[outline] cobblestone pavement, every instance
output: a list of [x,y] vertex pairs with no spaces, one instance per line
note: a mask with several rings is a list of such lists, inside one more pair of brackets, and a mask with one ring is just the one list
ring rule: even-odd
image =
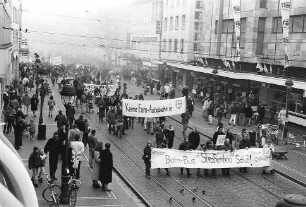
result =
[[[117,173],[113,173],[113,182],[110,184],[111,192],[105,192],[100,189],[95,189],[92,187],[91,170],[88,166],[86,158],[81,165],[81,179],[82,184],[78,192],[77,206],[109,206],[118,207],[122,206],[129,207],[133,207],[137,206],[141,207],[146,206],[125,183],[122,178],[117,175]],[[18,151],[24,163],[26,168],[28,169],[28,158],[32,151],[34,146],[38,146],[42,150],[47,140],[40,140],[30,141],[29,139],[23,138],[23,146]],[[56,124],[54,121],[55,116],[53,114],[53,118],[48,118],[48,111],[46,103],[47,97],[45,99],[45,104],[43,110],[44,122],[47,126],[47,131],[46,135],[47,139],[51,138],[53,134],[57,129]],[[50,204],[43,199],[42,194],[43,189],[47,186],[45,176],[44,177],[44,181],[36,189],[36,191],[39,203],[39,206],[50,206]],[[58,108],[63,110],[65,108],[60,101],[60,97],[57,90],[54,90],[56,103]],[[57,180],[55,184],[61,185],[61,161],[59,161],[58,168],[56,174]],[[9,133],[11,134],[7,134],[7,138],[11,141],[12,145],[14,142],[14,137],[13,133]],[[47,157],[46,169],[47,174],[49,171],[48,157]],[[31,111],[29,115],[26,119],[29,121],[29,119],[33,118]],[[88,157],[88,146],[85,150],[85,153]],[[38,117],[35,118],[35,123],[39,122],[38,121]],[[30,176],[32,171],[28,170]],[[115,158],[118,156],[114,156]]]
[[[216,177],[212,176],[207,177],[203,176],[197,177],[195,169],[191,169],[192,176],[189,179],[185,174],[181,175],[178,169],[170,169],[171,176],[167,176],[164,171],[158,174],[156,170],[152,170],[152,179],[149,180],[145,178],[144,165],[141,157],[143,148],[148,140],[155,141],[154,136],[150,135],[145,132],[140,124],[135,123],[135,128],[127,130],[123,139],[119,139],[108,132],[106,123],[99,123],[97,113],[86,114],[94,128],[98,128],[98,136],[104,140],[113,143],[118,150],[116,153],[120,159],[116,159],[116,166],[141,194],[149,202],[154,206],[169,206],[169,196],[173,197],[174,201],[171,205],[188,206],[226,206],[272,206],[285,195],[289,193],[297,193],[306,194],[306,189],[287,179],[277,174],[273,175],[261,175],[261,169],[251,169],[249,173],[240,173],[234,169],[229,177],[223,177],[219,171]],[[167,118],[167,122],[172,124],[176,130],[176,137],[174,143],[174,148],[178,148],[179,143],[182,142],[181,125],[177,122]],[[140,94],[137,92],[142,90],[128,86],[128,91],[133,91],[130,95]],[[201,141],[207,139],[202,136]],[[184,188],[184,193],[179,192]],[[195,202],[191,201],[194,196]],[[151,96],[145,96],[146,99]],[[196,193],[193,189],[197,189]],[[137,180],[134,186],[135,179]],[[122,159],[127,157],[129,159]]]
[[[283,145],[281,146],[276,146],[275,145],[276,149],[281,149],[289,152],[287,153],[288,160],[283,159],[275,160],[273,161],[274,167],[279,173],[301,184],[302,185],[306,186],[306,170],[305,166],[306,160],[306,151],[302,149],[295,149],[291,147],[293,146],[287,145]],[[196,104],[195,109],[193,116],[190,120],[189,126],[193,128],[196,127],[201,132],[209,137],[212,137],[214,132],[215,132],[217,123],[217,119],[213,117],[213,125],[209,125],[202,117],[202,111],[200,108],[199,104]],[[242,128],[246,128],[247,130],[251,130],[256,131],[256,126],[246,127],[248,126],[234,126],[228,125],[228,119],[224,118],[223,121],[224,126],[226,129],[231,128],[234,133],[239,134],[241,133]],[[134,85],[129,84],[128,91],[138,94],[143,93],[143,89]],[[154,99],[159,99],[159,96],[155,94],[156,95],[149,95],[145,96],[145,99],[153,100]],[[173,116],[174,120],[180,121],[182,117],[178,116]],[[176,96],[179,97],[182,91],[176,90]],[[208,138],[201,136],[201,141],[205,142]],[[178,128],[180,129],[182,128],[178,124]]]
[[[291,193],[295,193],[306,194],[306,189],[278,174],[270,175],[262,175],[260,169],[252,169],[247,173],[240,173],[238,170],[232,169],[230,177],[224,177],[219,170],[216,176],[196,176],[196,169],[191,169],[192,176],[188,178],[185,173],[181,175],[178,169],[170,169],[171,176],[167,176],[163,170],[158,174],[156,170],[152,170],[152,178],[148,180],[145,176],[143,160],[141,158],[143,148],[148,140],[155,141],[154,136],[150,135],[145,132],[140,124],[135,123],[135,128],[127,130],[123,139],[119,139],[108,132],[106,123],[99,123],[97,113],[88,113],[86,115],[92,128],[97,130],[97,136],[103,143],[108,142],[112,144],[111,148],[114,158],[114,164],[116,169],[131,185],[135,192],[141,195],[146,202],[152,206],[236,206],[272,206],[285,195]],[[116,206],[135,206],[140,205],[139,201],[124,190],[130,187],[123,186],[121,179],[114,178],[113,182],[110,186],[113,190],[114,195],[108,195],[103,192],[91,189],[91,177],[86,161],[82,163],[82,170],[81,174],[82,186],[79,193],[78,205],[85,206],[112,205]],[[33,145],[28,140],[24,140],[24,146],[19,152],[26,163],[34,144],[42,147],[46,141],[35,141]],[[172,124],[176,130],[176,135],[174,143],[174,148],[178,148],[178,145],[182,142],[181,125],[177,122],[167,118],[167,122]],[[53,121],[45,117],[45,121],[48,125],[47,130],[47,138],[49,138],[56,127]],[[139,94],[142,89],[128,85],[128,91],[132,91],[130,95]],[[58,105],[62,109],[58,92],[55,89],[55,97]],[[41,192],[45,183],[37,189],[38,197],[41,198]],[[157,99],[153,96],[145,96],[145,99]],[[40,199],[41,206],[47,205],[44,201]],[[201,136],[201,142],[207,140],[205,136]],[[56,177],[60,178],[60,168]],[[215,126],[208,126],[214,130]]]

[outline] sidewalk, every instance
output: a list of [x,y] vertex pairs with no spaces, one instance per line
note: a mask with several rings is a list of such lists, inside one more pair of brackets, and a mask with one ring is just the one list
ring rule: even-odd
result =
[[[137,198],[116,173],[113,173],[113,182],[110,184],[111,192],[106,192],[99,189],[95,189],[92,187],[91,170],[88,165],[88,161],[86,157],[85,159],[81,164],[81,170],[80,174],[82,183],[78,191],[77,206],[128,206],[132,207],[137,206],[144,206],[141,201]],[[46,140],[37,140],[35,137],[35,141],[31,141],[28,139],[23,138],[23,145],[19,151],[18,151],[27,169],[28,169],[28,158],[32,151],[34,146],[36,146],[43,149],[48,139],[52,137],[54,132],[57,130],[56,122],[54,120],[55,116],[52,118],[48,118],[48,107],[46,103],[48,100],[47,96],[44,103],[43,112],[44,122],[47,126]],[[39,187],[36,188],[37,197],[38,197],[39,206],[50,206],[50,204],[44,200],[42,196],[42,192],[47,185],[45,176],[43,176],[43,183],[39,183]],[[60,109],[64,111],[64,107],[60,100],[60,96],[57,89],[52,89],[55,96],[56,105],[54,114],[52,115],[56,115],[58,110]],[[61,161],[60,159],[57,167],[56,176],[57,180],[54,184],[61,185]],[[39,115],[35,119],[32,115],[32,112],[30,112],[26,119],[28,123],[30,119],[34,118],[36,124],[38,123]],[[14,144],[14,133],[12,132],[6,136]],[[49,172],[49,168],[48,157],[45,169],[48,174]],[[85,155],[88,156],[88,146],[85,149]],[[34,92],[33,91],[28,93],[31,97]],[[28,170],[30,177],[32,171]]]
[[[282,159],[277,160],[273,160],[273,165],[276,171],[277,172],[285,177],[306,187],[306,169],[305,165],[306,161],[306,150],[300,149],[301,150],[292,149],[292,146],[286,145],[281,146],[276,146],[276,148],[281,149],[289,152],[285,155],[288,157],[288,160]],[[213,125],[209,125],[202,117],[202,111],[201,107],[199,103],[195,104],[195,109],[188,125],[193,128],[196,127],[198,131],[207,136],[203,139],[206,140],[211,138],[216,130],[217,120],[214,116],[213,121]],[[225,118],[222,120],[225,129],[231,128],[233,132],[237,134],[241,134],[242,129],[245,128],[248,130],[256,130],[257,127],[254,125],[250,127],[244,126],[237,126],[233,127],[232,125],[228,125],[229,120]],[[128,92],[127,92],[129,96],[134,96],[137,94],[143,93],[143,88],[133,85],[129,84],[128,87]],[[144,99],[147,100],[159,99],[159,95],[152,95],[148,93],[148,95],[144,96]],[[173,116],[172,118],[179,122],[181,121],[181,117],[179,116]],[[176,89],[176,97],[180,97],[182,92]],[[201,141],[203,140],[201,137]]]

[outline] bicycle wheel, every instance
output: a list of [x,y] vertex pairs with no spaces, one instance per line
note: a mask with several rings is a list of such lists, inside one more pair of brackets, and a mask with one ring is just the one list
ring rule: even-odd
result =
[[77,189],[75,188],[71,188],[71,190],[69,192],[69,205],[70,207],[74,207],[76,203],[77,195]]
[[61,187],[57,185],[53,185],[50,187],[48,187],[43,190],[42,195],[45,200],[49,202],[53,202],[52,193],[53,190],[54,194],[54,195],[56,199],[60,199],[59,198],[61,194]]

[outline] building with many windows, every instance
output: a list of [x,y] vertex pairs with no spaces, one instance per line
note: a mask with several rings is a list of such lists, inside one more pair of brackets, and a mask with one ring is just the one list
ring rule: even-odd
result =
[[138,59],[141,60],[143,68],[146,68],[152,70],[157,70],[157,65],[154,61],[159,59],[161,54],[160,47],[160,42],[162,22],[162,10],[163,0],[137,0],[133,2],[132,8],[130,26],[130,33],[128,34],[130,42],[129,45],[130,52]]
[[[235,32],[234,11],[238,8],[233,6],[233,0],[163,0],[162,26],[163,24],[162,34],[161,54],[159,70],[161,81],[170,82],[177,88],[187,85],[190,91],[194,88],[203,95],[212,98],[217,105],[225,102],[229,103],[239,97],[243,98],[254,97],[251,104],[255,111],[259,103],[266,105],[266,118],[270,117],[269,108],[275,104],[278,112],[282,106],[287,105],[289,110],[289,121],[306,126],[305,116],[306,112],[306,44],[304,40],[306,36],[306,1],[300,0],[287,1],[287,5],[291,6],[290,10],[288,46],[288,59],[289,67],[284,68],[285,60],[285,51],[283,33],[281,0],[258,0],[238,1],[240,5],[239,40]],[[294,81],[291,88],[285,85],[289,77]]]

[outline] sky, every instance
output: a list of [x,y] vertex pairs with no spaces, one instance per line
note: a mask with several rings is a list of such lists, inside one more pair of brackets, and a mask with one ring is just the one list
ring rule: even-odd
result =
[[[126,21],[129,11],[129,7],[132,0],[45,0],[23,0],[23,14],[23,28],[29,31],[23,37],[29,39],[30,51],[43,53],[40,56],[55,56],[65,54],[76,56],[97,56],[96,58],[104,56],[105,51],[95,47],[100,47],[98,45],[121,44],[125,41],[114,41],[114,39],[125,39],[127,35],[127,26]],[[101,37],[99,38],[91,38],[93,37]],[[78,36],[84,36],[85,38]]]

